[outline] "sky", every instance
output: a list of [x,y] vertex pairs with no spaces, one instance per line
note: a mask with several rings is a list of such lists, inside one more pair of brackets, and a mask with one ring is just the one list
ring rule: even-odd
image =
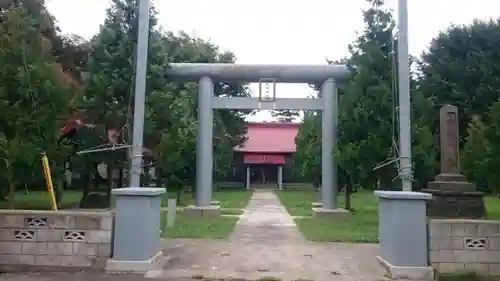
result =
[[[182,31],[210,40],[224,50],[229,50],[236,54],[237,63],[254,64],[325,64],[326,58],[334,60],[347,55],[347,47],[356,37],[356,33],[363,29],[362,9],[369,7],[365,0],[310,0],[304,1],[262,0],[155,0],[154,4],[159,14],[159,23],[166,31]],[[466,24],[476,19],[500,18],[500,2],[496,0],[457,1],[453,0],[408,0],[409,14],[409,48],[412,55],[418,56],[425,50],[432,38],[451,24]],[[109,5],[108,0],[46,0],[48,9],[57,20],[62,32],[76,34],[88,39],[97,32],[105,17],[105,12]],[[314,93],[306,84],[277,84],[276,97],[305,97]],[[270,120],[270,113],[263,111],[249,118],[250,121]],[[386,6],[393,11],[397,11],[397,0],[386,0]],[[251,85],[254,95],[258,95],[256,85]]]

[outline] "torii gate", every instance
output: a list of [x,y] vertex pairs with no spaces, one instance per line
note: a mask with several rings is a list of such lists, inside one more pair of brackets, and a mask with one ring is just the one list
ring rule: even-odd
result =
[[[252,65],[219,63],[211,64],[189,63],[171,63],[166,71],[167,78],[173,81],[190,82],[199,82],[198,105],[198,123],[196,178],[196,205],[189,211],[202,215],[218,214],[218,206],[211,206],[213,177],[213,109],[268,109],[281,110],[285,109],[308,110],[322,110],[322,143],[321,162],[322,166],[321,197],[322,208],[317,209],[318,212],[329,213],[338,208],[337,201],[337,165],[333,155],[333,150],[337,142],[338,102],[337,84],[346,80],[350,74],[349,68],[344,65]],[[273,84],[273,92],[271,97],[263,97],[261,90],[258,98],[250,97],[214,97],[214,83],[220,82],[240,82],[245,83],[260,82],[260,90],[263,84]],[[275,83],[308,83],[321,84],[321,94],[319,98],[276,98]]]
[[[337,207],[337,167],[333,154],[333,149],[337,143],[338,101],[337,84],[348,78],[350,71],[346,65],[250,65],[228,64],[170,64],[165,73],[171,80],[199,82],[198,115],[198,127],[196,183],[197,194],[196,205],[191,211],[199,215],[218,214],[218,209],[210,206],[212,193],[213,153],[213,109],[305,109],[322,110],[322,176],[321,195],[322,207],[317,213],[332,214],[342,210]],[[139,9],[137,54],[134,105],[133,141],[131,153],[129,188],[116,189],[112,191],[116,197],[116,210],[113,235],[113,258],[107,261],[107,270],[148,271],[163,255],[163,251],[157,252],[160,241],[159,233],[160,221],[161,195],[165,192],[165,188],[140,188],[140,175],[142,156],[146,79],[149,27],[149,0],[140,0],[138,4]],[[292,83],[321,83],[321,94],[319,99],[276,99],[274,91],[272,99],[244,97],[236,98],[214,97],[214,82],[230,82],[228,81],[271,83],[287,82]],[[144,243],[136,244],[137,237],[141,237]]]
[[[333,156],[333,149],[337,143],[338,101],[337,84],[342,82],[348,78],[350,74],[349,68],[345,65],[255,65],[227,64],[171,63],[166,70],[166,76],[173,81],[199,82],[198,113],[197,159],[196,170],[196,206],[192,209],[193,213],[204,214],[218,213],[218,208],[210,205],[212,196],[213,150],[213,109],[277,109],[322,110],[322,161],[321,199],[322,207],[317,210],[322,213],[334,213],[337,208],[337,165]],[[139,187],[142,154],[147,60],[149,25],[149,0],[139,0],[138,36],[134,105],[133,142],[131,152],[130,187]],[[275,91],[270,99],[244,97],[236,98],[214,97],[214,82],[238,82],[249,83],[254,82],[267,83],[308,83],[321,84],[321,96],[317,99],[276,99]]]

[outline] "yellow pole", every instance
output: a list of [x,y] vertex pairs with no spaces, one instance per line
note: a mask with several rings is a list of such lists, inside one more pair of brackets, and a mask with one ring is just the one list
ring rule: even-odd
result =
[[54,192],[53,186],[50,169],[48,159],[45,153],[43,153],[42,156],[42,164],[45,176],[47,186],[51,201],[52,209],[53,211],[57,211],[57,205]]

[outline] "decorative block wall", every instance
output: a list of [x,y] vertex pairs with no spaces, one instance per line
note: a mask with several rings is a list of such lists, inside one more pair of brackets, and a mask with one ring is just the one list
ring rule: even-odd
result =
[[431,265],[440,273],[475,272],[481,275],[494,276],[500,276],[500,221],[478,220],[454,219],[432,219],[429,223],[429,231],[430,237],[429,241]]
[[32,267],[84,268],[104,268],[106,260],[111,256],[111,242],[113,217],[111,212],[105,211],[100,212],[76,211],[56,211],[0,210],[0,267],[7,271],[19,268]]

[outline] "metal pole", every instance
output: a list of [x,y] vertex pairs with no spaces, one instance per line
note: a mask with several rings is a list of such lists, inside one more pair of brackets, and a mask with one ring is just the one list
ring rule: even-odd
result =
[[277,175],[278,189],[281,190],[283,189],[283,165],[279,165],[277,168]]
[[399,23],[398,54],[399,105],[400,152],[400,167],[399,176],[402,182],[402,187],[403,191],[412,191],[412,170],[411,147],[411,124],[410,115],[411,111],[410,90],[409,56],[408,37],[408,5],[407,0],[398,0],[398,19]]
[[331,171],[332,175],[332,181],[333,207],[334,209],[338,208],[338,166],[335,158],[333,155],[333,149],[337,149],[338,141],[337,131],[338,131],[339,98],[337,85],[335,80],[332,79],[333,89],[331,93],[332,97],[332,116],[333,114],[332,121],[332,152],[330,153],[331,157],[332,167]]
[[321,97],[323,101],[322,124],[322,138],[321,161],[322,168],[321,189],[321,194],[322,208],[329,209],[333,209],[337,208],[337,173],[335,160],[333,156],[333,151],[336,141],[336,134],[337,94],[335,80],[330,78],[323,82],[321,89]]
[[210,205],[212,194],[213,158],[213,111],[211,102],[214,92],[214,85],[211,78],[206,76],[201,78],[199,82],[198,105],[198,125],[196,167],[196,206],[203,207],[211,206]]
[[144,122],[145,99],[148,52],[149,26],[149,0],[138,0],[139,11],[138,16],[138,28],[137,51],[136,63],[134,105],[133,132],[133,139],[131,155],[129,179],[129,187],[140,187],[140,179],[142,167],[142,158]]
[[174,226],[175,222],[176,214],[176,207],[177,199],[168,199],[167,204],[167,227],[171,227]]
[[248,189],[250,188],[250,183],[251,171],[251,167],[249,164],[246,168],[246,179],[245,188]]

